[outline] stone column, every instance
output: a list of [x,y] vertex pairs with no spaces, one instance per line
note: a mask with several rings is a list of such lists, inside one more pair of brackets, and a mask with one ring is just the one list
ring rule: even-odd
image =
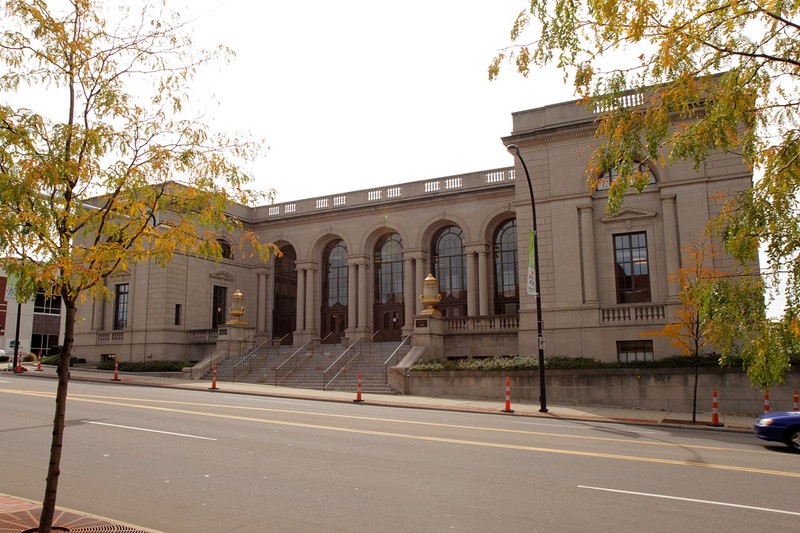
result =
[[475,255],[473,252],[467,251],[465,254],[465,265],[467,285],[467,312],[468,316],[476,316],[478,313],[478,304],[477,300],[478,295],[476,285],[476,280]]
[[486,316],[490,314],[489,305],[489,287],[488,264],[487,252],[484,250],[478,251],[478,274],[479,296],[479,314],[482,316]]
[[306,301],[305,291],[306,285],[306,272],[305,268],[297,268],[297,298],[296,321],[296,328],[299,333],[306,329],[305,315]]
[[368,330],[367,319],[367,274],[368,266],[365,260],[358,264],[358,308],[357,312],[358,322],[358,328],[363,331]]
[[256,324],[256,333],[262,333],[266,331],[266,316],[267,312],[266,305],[266,273],[257,273],[257,301]]
[[680,248],[678,240],[677,225],[676,202],[676,197],[673,195],[661,197],[663,217],[665,252],[668,281],[668,301],[678,301],[680,290],[679,284],[675,280],[671,279],[673,275],[678,273],[680,266]]
[[579,206],[581,235],[581,250],[582,270],[584,286],[584,304],[597,304],[598,302],[596,274],[597,270],[594,240],[593,207],[590,204],[585,206]]
[[93,306],[92,329],[96,331],[102,331],[104,328],[105,300],[105,299],[101,294],[95,297]]
[[403,270],[404,304],[405,326],[410,328],[413,323],[413,316],[415,313],[414,303],[415,299],[414,290],[415,286],[414,281],[414,270],[413,259],[407,256],[404,260]]
[[316,299],[315,284],[315,268],[308,268],[306,271],[306,289],[305,293],[306,301],[305,309],[306,317],[305,322],[306,330],[319,333],[319,328],[317,328],[318,315],[315,304]]
[[265,331],[269,334],[269,338],[274,336],[273,320],[274,300],[274,277],[268,272],[265,280],[266,284],[265,299]]
[[357,303],[358,287],[357,275],[358,265],[355,263],[348,263],[348,323],[347,330],[352,332],[356,329],[358,317],[357,313],[358,307]]

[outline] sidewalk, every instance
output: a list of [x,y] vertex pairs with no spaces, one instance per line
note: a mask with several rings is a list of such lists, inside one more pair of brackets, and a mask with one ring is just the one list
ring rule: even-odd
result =
[[[711,413],[697,413],[697,424],[691,424],[692,413],[657,410],[646,410],[606,407],[594,407],[555,405],[548,404],[548,413],[539,412],[539,403],[517,402],[512,399],[511,406],[514,416],[536,417],[674,426],[714,430],[751,431],[755,417],[719,415],[720,427],[711,427]],[[356,392],[327,391],[281,387],[272,385],[217,381],[217,391],[211,391],[212,381],[150,376],[145,373],[120,373],[118,384],[172,388],[310,400],[352,403],[356,396]],[[364,393],[362,397],[364,404],[396,407],[486,413],[510,416],[504,412],[505,401],[464,399],[395,395],[370,394]],[[113,382],[114,372],[71,368],[70,373],[72,381]],[[55,367],[43,366],[43,371],[35,371],[36,365],[31,364],[23,376],[56,379]]]
[[[395,395],[362,394],[363,403],[370,405],[493,414],[503,416],[517,416],[572,420],[606,422],[690,428],[714,431],[751,431],[754,417],[728,416],[721,414],[719,418],[720,426],[711,426],[711,413],[697,414],[697,424],[691,425],[691,413],[617,408],[548,405],[548,413],[539,413],[539,405],[528,402],[511,402],[512,413],[504,413],[505,401],[492,401]],[[72,368],[70,372],[71,381],[85,381],[168,388],[224,393],[347,403],[352,404],[357,397],[354,392],[329,391],[287,388],[261,384],[217,382],[214,390],[211,381],[191,381],[178,378],[151,376],[141,373],[134,374],[118,373],[119,381],[114,381],[114,372]],[[0,533],[21,532],[37,526],[42,504],[0,493]],[[91,531],[124,531],[128,533],[158,533],[150,530],[79,512],[58,508],[54,524],[64,527],[68,526],[72,532]],[[57,379],[55,367],[43,366],[41,371],[36,371],[36,365],[26,365],[28,371],[16,376],[27,378]]]

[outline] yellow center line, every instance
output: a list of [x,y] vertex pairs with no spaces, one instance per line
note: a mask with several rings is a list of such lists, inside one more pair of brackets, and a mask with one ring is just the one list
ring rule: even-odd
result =
[[[680,460],[625,455],[549,448],[533,446],[498,443],[381,431],[340,427],[306,423],[265,419],[246,416],[180,409],[133,403],[121,403],[118,398],[75,395],[69,397],[73,401],[173,413],[291,427],[402,439],[491,448],[546,453],[670,465],[683,466],[778,476],[800,478],[800,472],[792,472]],[[33,391],[14,391],[0,390],[5,393],[52,398],[55,394]],[[198,405],[185,402],[173,402],[157,400],[125,399],[134,401],[156,403],[169,403],[187,405]],[[452,426],[444,424],[421,423],[425,425],[470,429],[483,429],[466,426]],[[286,412],[285,410],[279,410],[239,406],[244,409]],[[360,419],[386,421],[382,419],[364,417]],[[345,415],[335,415],[345,418],[361,418]],[[206,406],[220,407],[214,404],[202,404]],[[518,430],[506,430],[517,434]]]
[[[636,444],[641,445],[717,451],[729,451],[743,453],[765,454],[769,452],[758,450],[749,450],[716,446],[694,445],[687,445],[665,442],[647,441],[607,437],[583,436],[551,432],[498,428],[429,422],[355,415],[350,415],[263,407],[224,405],[215,403],[187,402],[172,400],[146,399],[115,396],[71,394],[68,398],[77,400],[83,398],[108,400],[113,402],[126,401],[175,405],[183,405],[195,407],[206,407],[297,415],[379,422],[456,429],[462,429],[487,432],[576,439],[598,441]],[[19,391],[20,394],[27,394],[54,397],[54,393],[34,391]],[[13,393],[17,391],[1,391]]]

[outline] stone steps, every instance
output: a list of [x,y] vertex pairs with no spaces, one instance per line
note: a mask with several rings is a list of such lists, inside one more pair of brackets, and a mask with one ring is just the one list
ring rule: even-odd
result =
[[[374,343],[363,348],[355,359],[349,363],[349,367],[334,378],[326,376],[325,390],[357,391],[358,372],[362,372],[362,392],[392,394],[397,393],[386,384],[386,370],[384,363],[397,348],[397,343]],[[345,348],[339,345],[323,345],[310,352],[310,357],[301,363],[296,370],[282,379],[279,385],[294,388],[323,389],[323,374],[337,359]],[[236,376],[235,380],[240,382],[274,384],[276,378],[274,369],[294,353],[292,347],[272,348],[263,350],[249,358],[249,370]],[[234,381],[234,367],[240,360],[226,359],[217,365],[216,377],[218,381]],[[403,346],[401,358],[411,347]],[[212,374],[210,370],[203,379],[212,379]]]

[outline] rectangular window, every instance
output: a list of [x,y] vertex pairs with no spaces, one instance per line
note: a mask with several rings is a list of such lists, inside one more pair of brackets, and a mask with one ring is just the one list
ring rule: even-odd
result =
[[212,329],[214,329],[225,324],[226,320],[227,292],[227,288],[222,286],[213,286],[212,315]]
[[636,341],[617,341],[617,346],[618,362],[644,361],[654,361],[653,340],[638,340]]
[[58,345],[58,335],[32,334],[31,339],[31,347],[30,351],[35,354],[44,357],[50,355],[50,351]]
[[622,304],[644,302],[651,302],[647,240],[645,232],[614,235],[615,270],[617,295],[617,303]]
[[37,291],[34,303],[34,313],[60,315],[61,313],[61,295],[54,295],[48,298],[43,291]]
[[127,329],[129,292],[129,285],[126,283],[116,285],[115,290],[114,318],[113,329],[116,330],[122,330]]
[[181,304],[175,304],[175,306],[174,325],[180,325],[181,323]]

